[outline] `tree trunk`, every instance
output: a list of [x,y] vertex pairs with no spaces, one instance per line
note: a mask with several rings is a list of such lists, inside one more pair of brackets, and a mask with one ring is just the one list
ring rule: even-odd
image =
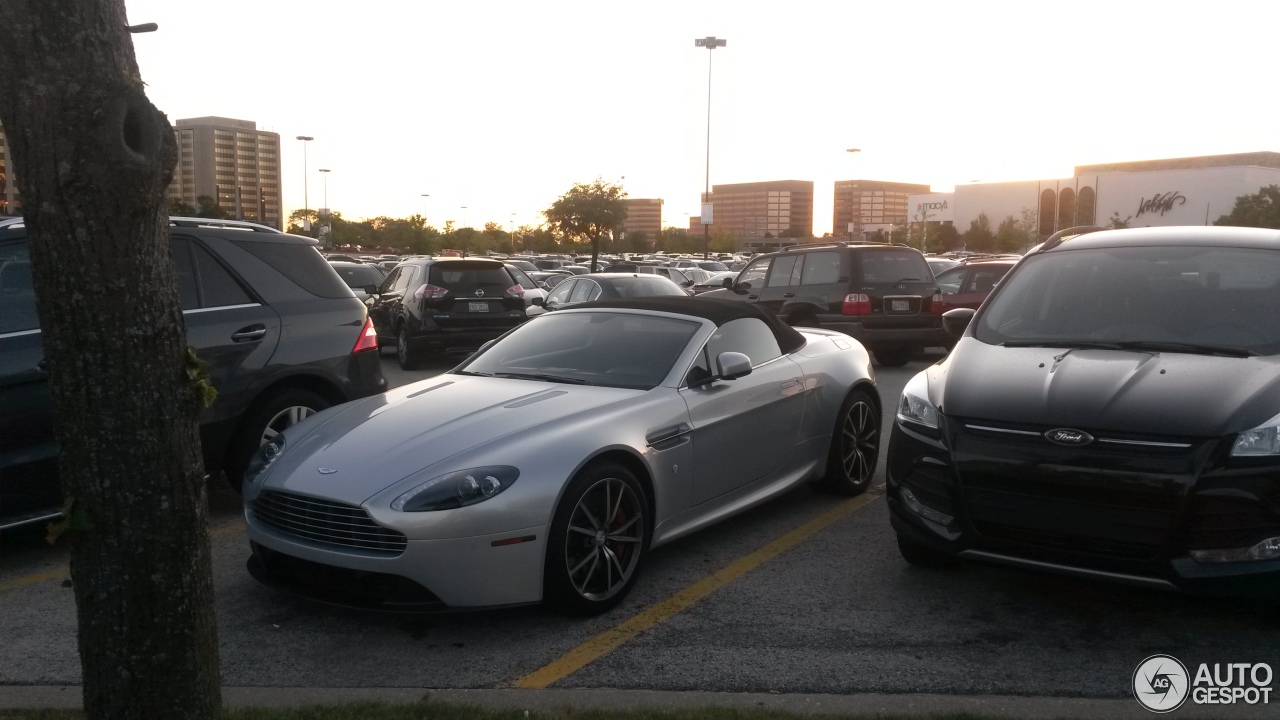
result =
[[85,707],[89,718],[214,718],[220,714],[219,672],[204,483],[197,428],[202,406],[184,365],[184,327],[169,248],[165,194],[176,160],[176,141],[166,117],[147,100],[127,29],[123,0],[1,0],[0,5],[0,120],[8,136],[25,217],[61,458],[61,482],[71,506],[71,572],[78,615]]

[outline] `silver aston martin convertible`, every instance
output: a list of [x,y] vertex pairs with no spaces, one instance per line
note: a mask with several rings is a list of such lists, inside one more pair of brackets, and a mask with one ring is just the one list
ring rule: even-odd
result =
[[881,411],[867,351],[844,334],[816,329],[796,330],[743,303],[672,297],[599,302],[534,318],[494,341],[446,374],[312,415],[261,447],[245,474],[244,495],[253,576],[272,587],[332,603],[388,610],[443,610],[548,602],[580,613],[599,613],[617,604],[631,588],[649,549],[710,525],[809,481],[838,494],[853,495],[869,487],[877,460]]

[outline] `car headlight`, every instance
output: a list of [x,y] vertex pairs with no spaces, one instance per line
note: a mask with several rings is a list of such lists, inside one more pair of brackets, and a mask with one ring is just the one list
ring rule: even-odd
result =
[[254,483],[264,475],[267,470],[284,451],[285,439],[283,435],[279,435],[261,446],[251,455],[243,476],[243,481],[248,484]]
[[406,512],[419,512],[452,509],[473,505],[488,499],[502,492],[515,482],[519,475],[518,468],[507,466],[490,466],[456,471],[431,479],[416,486],[396,498],[391,504],[391,509]]
[[1230,454],[1235,457],[1255,457],[1280,455],[1280,415],[1276,415],[1259,427],[1240,433],[1235,442]]
[[922,371],[912,378],[905,386],[899,401],[896,415],[897,421],[919,424],[935,430],[938,428],[938,412],[935,406],[928,400],[928,381],[926,372]]

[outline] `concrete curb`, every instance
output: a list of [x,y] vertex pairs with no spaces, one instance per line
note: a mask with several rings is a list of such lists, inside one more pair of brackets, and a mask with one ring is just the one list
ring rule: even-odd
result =
[[[1130,698],[1117,699],[919,694],[788,694],[631,690],[584,688],[529,690],[515,689],[343,688],[227,687],[222,690],[227,707],[292,707],[367,702],[402,704],[426,700],[500,708],[543,710],[567,707],[609,710],[674,709],[714,707],[774,709],[801,714],[895,715],[924,717],[959,713],[976,713],[999,718],[1080,718],[1084,720],[1103,720],[1153,717]],[[0,711],[23,709],[78,709],[82,705],[79,686],[9,686],[0,686]],[[1202,707],[1189,704],[1167,717],[1207,717],[1248,720],[1276,717],[1276,708],[1267,705]]]

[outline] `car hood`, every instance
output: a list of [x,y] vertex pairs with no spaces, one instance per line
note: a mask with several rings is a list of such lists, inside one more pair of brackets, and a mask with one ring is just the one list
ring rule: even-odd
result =
[[1110,430],[1123,433],[1190,436],[1221,436],[1255,427],[1280,412],[1280,357],[1235,358],[1186,354],[1054,348],[1008,348],[986,344],[968,336],[960,342],[937,374],[945,386],[933,389],[942,412],[949,416],[1000,422]]
[[292,438],[265,481],[265,486],[358,504],[409,475],[487,443],[500,443],[504,437],[535,426],[555,427],[558,418],[602,407],[640,395],[645,391],[509,379],[443,375],[349,404],[300,438]]

